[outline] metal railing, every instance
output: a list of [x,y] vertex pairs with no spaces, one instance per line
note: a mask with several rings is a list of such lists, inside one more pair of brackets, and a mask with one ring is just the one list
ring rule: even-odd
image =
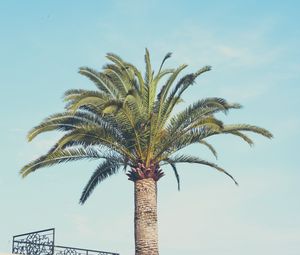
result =
[[120,255],[117,253],[107,252],[103,251],[86,249],[72,247],[62,246],[55,245],[55,228],[51,228],[39,231],[27,233],[19,235],[13,236],[12,253],[16,254],[29,255]]

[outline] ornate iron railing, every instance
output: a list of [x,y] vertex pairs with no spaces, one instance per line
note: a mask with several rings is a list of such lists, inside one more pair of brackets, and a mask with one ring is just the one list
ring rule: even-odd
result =
[[120,255],[116,253],[95,250],[76,248],[72,247],[62,246],[55,245],[55,228],[50,228],[52,229],[47,229],[39,231],[27,233],[19,235],[13,236],[12,253],[16,254],[29,255]]

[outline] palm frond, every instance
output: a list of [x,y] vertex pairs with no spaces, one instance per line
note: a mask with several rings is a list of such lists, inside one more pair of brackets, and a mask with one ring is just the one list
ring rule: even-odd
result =
[[231,178],[237,186],[238,184],[234,177],[222,168],[215,164],[199,158],[194,156],[182,155],[176,155],[178,156],[170,157],[168,160],[174,164],[177,163],[192,163],[205,165],[213,168],[225,174]]
[[159,74],[166,60],[172,56],[172,53],[170,52],[168,52],[165,56],[160,66],[160,67],[158,72]]
[[[155,109],[159,116],[164,106],[163,104],[165,103],[168,93],[171,87],[181,71],[187,67],[187,65],[180,65],[170,76],[166,82],[162,87],[160,91],[157,96],[156,105]],[[166,106],[165,107],[166,109]]]
[[100,153],[99,151],[94,149],[95,148],[73,148],[71,149],[62,149],[56,150],[50,149],[48,153],[42,156],[37,159],[26,165],[21,169],[20,173],[22,177],[26,177],[29,174],[40,168],[48,166],[53,166],[51,165],[62,163],[79,160],[84,159],[94,159],[105,158],[105,155]]
[[45,119],[42,123],[35,127],[29,132],[27,137],[29,141],[33,140],[36,136],[42,133],[55,130],[62,131],[70,131],[83,126],[88,125],[97,126],[100,128],[107,128],[112,129],[116,132],[119,132],[118,128],[112,120],[87,111],[78,111],[74,113],[66,112],[51,115],[51,116]]
[[77,143],[85,143],[87,147],[89,145],[95,145],[104,146],[121,154],[121,155],[125,155],[131,158],[133,157],[131,151],[127,148],[126,143],[127,141],[119,134],[115,130],[108,128],[104,126],[100,128],[101,127],[90,125],[85,125],[72,131],[66,134],[58,141],[56,145],[58,149],[70,147],[69,146],[73,146],[74,142]]
[[203,127],[192,130],[186,133],[180,133],[180,131],[176,133],[166,132],[164,137],[165,138],[161,140],[161,142],[156,144],[155,148],[154,157],[157,161],[158,160],[165,157],[162,155],[170,155],[190,145],[197,143],[203,139],[211,135],[212,134],[216,134],[216,130],[208,126],[203,126]]
[[209,143],[204,140],[200,140],[199,143],[202,144],[208,148],[212,153],[215,157],[217,160],[217,153],[213,146]]
[[107,65],[103,67],[104,71],[104,72],[118,91],[119,95],[119,97],[121,97],[125,95],[130,88],[131,90],[132,85],[130,81],[130,78],[127,73],[126,69],[120,69],[120,67],[111,64],[107,64]]
[[80,108],[86,106],[94,106],[95,108],[102,109],[104,104],[108,101],[113,99],[105,93],[97,91],[86,91],[86,92],[76,95],[74,95],[72,99],[66,104],[65,108],[69,111],[73,112],[74,113]]
[[241,105],[236,103],[232,104],[227,102],[225,99],[214,97],[210,98],[203,99],[198,101],[172,117],[169,122],[168,129],[172,132],[179,129],[185,128],[195,122],[200,121],[204,118],[207,118],[220,111],[226,113],[230,109],[237,109],[241,108]]
[[257,126],[246,124],[235,124],[233,125],[225,125],[223,129],[223,132],[241,131],[248,131],[256,133],[264,136],[268,138],[273,138],[272,132],[271,134],[268,130],[267,130],[263,128]]
[[98,184],[110,176],[117,173],[118,169],[119,171],[120,163],[117,157],[116,158],[112,158],[108,160],[106,160],[98,166],[94,173],[92,175],[85,187],[80,198],[80,204],[84,204],[86,201],[90,196]]
[[130,83],[133,84],[134,80],[134,72],[131,71],[129,67],[128,69],[128,63],[127,63],[119,56],[113,53],[108,53],[106,56],[109,60],[113,62],[120,70],[121,74],[122,73],[124,74],[121,76],[126,76],[126,80]]
[[142,76],[141,72],[133,65],[128,63],[126,63],[126,69],[128,69],[132,70],[132,71],[136,77],[138,82],[139,86],[136,86],[139,88],[138,92],[142,95],[144,95],[145,89],[145,83]]
[[98,72],[90,68],[86,67],[82,67],[79,69],[79,73],[85,76],[95,83],[99,90],[104,92],[105,93],[109,94],[114,98],[118,95],[118,91],[115,90],[114,86],[108,78],[107,76],[100,72]]
[[176,164],[171,160],[167,159],[163,160],[168,163],[171,167],[172,168],[176,178],[178,191],[180,191],[180,177],[178,173],[178,171],[176,167]]
[[[81,89],[70,89],[66,91],[63,96],[65,102],[70,101],[68,100],[72,100],[76,97],[82,94],[87,92],[89,90]],[[93,92],[95,91],[90,91]]]
[[152,70],[150,58],[150,55],[148,50],[146,47],[145,52],[145,61],[146,67],[145,80],[144,78],[146,86],[149,86],[152,80],[153,75]]
[[166,121],[176,105],[177,105],[179,100],[181,100],[181,97],[184,91],[190,86],[194,84],[196,78],[201,74],[211,70],[211,66],[205,66],[199,70],[195,73],[188,74],[181,78],[175,86],[175,87],[168,97],[166,101],[166,103],[168,106],[164,112],[164,116],[165,121]]
[[254,143],[251,138],[250,138],[246,135],[241,132],[237,131],[230,131],[226,132],[223,133],[227,134],[231,134],[237,136],[241,138],[251,146],[254,144]]
[[118,112],[123,106],[123,102],[122,100],[118,100],[112,99],[110,100],[103,105],[103,108],[102,113],[105,114],[113,114]]

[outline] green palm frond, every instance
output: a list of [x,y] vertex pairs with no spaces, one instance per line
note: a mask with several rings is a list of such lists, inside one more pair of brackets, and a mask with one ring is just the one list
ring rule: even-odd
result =
[[120,67],[124,67],[124,68],[126,67],[126,63],[125,62],[121,57],[114,53],[107,53],[106,56],[106,58],[110,60]]
[[135,73],[128,65],[129,65],[133,66],[131,64],[127,63],[119,56],[113,53],[108,53],[106,56],[109,60],[113,62],[119,69],[120,72],[119,72],[122,77],[125,77],[125,80],[132,86],[126,88],[129,89],[133,87],[135,88],[135,90],[139,91],[139,86],[137,86],[137,83],[135,77],[136,74]]
[[[78,96],[84,93],[88,92],[90,90],[80,89],[70,89],[66,91],[63,96],[64,101],[66,102],[70,100],[72,100]],[[90,91],[91,92],[96,92],[94,91]]]
[[84,91],[84,92],[76,94],[68,95],[66,98],[68,101],[65,107],[68,110],[73,112],[73,113],[77,111],[80,107],[85,106],[94,106],[97,108],[102,109],[103,104],[104,104],[110,100],[112,100],[112,99],[108,94],[98,91]]
[[127,92],[130,88],[131,90],[132,85],[130,81],[130,76],[129,78],[127,72],[124,72],[124,70],[121,70],[118,66],[110,64],[107,64],[107,65],[103,67],[104,73],[110,80],[113,85],[114,83],[114,87],[118,90],[119,96],[124,96]]
[[221,98],[212,97],[214,98],[209,98],[203,99],[198,101],[172,117],[169,124],[168,129],[173,130],[177,130],[185,127],[193,122],[205,117],[210,116],[220,111],[226,113],[231,109],[237,109],[241,108],[241,105],[235,103],[233,104],[228,103],[227,101]]
[[[183,92],[191,85],[193,85],[197,77],[202,74],[211,70],[211,68],[210,66],[207,66],[203,67],[195,73],[191,73],[184,76],[178,81],[170,95],[168,101],[170,101],[171,102],[173,98],[177,98],[175,96],[176,94],[178,98],[180,98]],[[173,102],[172,106],[174,104]]]
[[212,153],[215,157],[217,160],[217,152],[212,145],[204,140],[200,140],[199,143],[202,144],[208,148]]
[[179,129],[176,131],[165,130],[164,138],[161,142],[156,144],[155,154],[155,159],[160,159],[162,155],[166,154],[170,155],[190,145],[197,143],[203,139],[209,136],[220,132],[220,127],[213,124],[207,123],[208,124],[203,123],[202,125],[196,128],[187,131]]
[[246,135],[241,132],[237,131],[230,131],[226,132],[223,133],[227,134],[231,134],[239,137],[249,144],[250,146],[254,145],[254,143],[251,138],[250,138]]
[[211,70],[211,68],[210,66],[206,66],[202,68],[195,73],[188,74],[181,78],[177,84],[176,83],[175,87],[167,99],[167,105],[168,105],[167,109],[165,113],[168,119],[169,114],[173,111],[174,107],[178,102],[178,100],[180,100],[183,93],[188,87],[194,84],[196,78],[200,75],[206,72]]
[[43,132],[46,132],[54,130],[62,131],[66,131],[74,129],[75,127],[73,120],[74,119],[76,119],[68,113],[63,112],[65,113],[61,113],[52,115],[43,121],[42,123],[35,127],[31,130],[30,131],[27,136],[28,140],[29,141],[33,140],[36,136]]
[[168,163],[171,167],[173,170],[177,183],[178,192],[179,190],[180,192],[180,177],[178,173],[178,171],[176,167],[176,164],[171,160],[167,159],[163,160]]
[[127,70],[127,63],[119,56],[113,53],[107,53],[106,58],[113,62],[113,63],[123,71],[125,71],[127,73],[128,77],[131,77],[130,73]]
[[162,113],[166,112],[169,104],[168,104],[166,100],[170,89],[176,79],[182,70],[183,70],[188,66],[186,65],[182,65],[172,72],[172,73],[166,82],[161,89],[157,96],[156,104],[155,109],[156,109],[155,111],[159,113],[157,114],[161,117]]
[[103,114],[114,114],[118,112],[123,106],[123,102],[122,100],[118,100],[112,99],[110,100],[103,105],[103,111],[102,109]]
[[238,184],[234,177],[222,168],[215,164],[199,158],[194,156],[184,155],[176,155],[178,156],[171,157],[167,160],[174,164],[177,163],[187,163],[200,164],[208,166],[217,170],[225,174],[231,178],[237,186]]
[[170,52],[168,52],[165,56],[160,66],[158,73],[160,73],[160,71],[161,71],[164,64],[166,60],[172,56],[172,53]]
[[142,95],[144,95],[145,91],[145,83],[142,76],[141,72],[133,65],[129,63],[126,63],[126,69],[130,69],[134,74],[138,82],[138,86],[135,86],[136,89],[138,89],[138,93]]
[[63,163],[73,161],[84,159],[96,159],[105,158],[105,155],[101,154],[98,150],[96,150],[93,148],[70,148],[72,149],[68,149],[62,150],[64,149],[55,150],[51,149],[48,153],[42,156],[28,164],[23,167],[20,172],[21,176],[24,177],[40,168],[54,165],[55,164]]
[[153,74],[151,65],[150,56],[148,49],[146,47],[145,52],[145,58],[146,70],[145,77],[144,82],[145,80],[145,85],[149,87],[151,82],[152,82]]
[[182,127],[182,131],[180,132],[181,134],[186,133],[192,130],[203,127],[208,127],[211,129],[217,130],[218,131],[222,129],[223,127],[223,122],[217,119],[212,116],[206,116],[208,117],[199,118],[199,119],[192,122],[188,125],[184,127]]
[[86,67],[82,67],[79,69],[79,73],[85,76],[94,82],[94,83],[100,91],[101,91],[110,95],[114,98],[118,95],[118,91],[116,90],[115,86],[109,79],[106,75],[100,72],[98,72],[90,68]]
[[108,159],[110,160],[106,160],[100,164],[92,175],[85,187],[82,193],[80,200],[80,204],[84,204],[95,188],[98,184],[110,176],[117,173],[118,169],[119,171],[120,163],[123,161],[118,158],[119,157],[116,157],[112,158]]
[[86,146],[91,145],[95,145],[104,146],[121,154],[126,156],[131,159],[134,157],[132,153],[127,146],[127,141],[119,134],[113,130],[103,127],[101,128],[97,126],[91,126],[85,125],[70,132],[64,135],[57,143],[57,147],[58,149],[62,148],[66,148],[73,145],[77,143],[84,143]]
[[267,130],[263,128],[257,126],[246,124],[236,124],[232,125],[228,125],[224,126],[223,132],[241,131],[248,131],[256,133],[264,136],[268,138],[273,138],[273,135]]
[[69,112],[65,112],[51,115],[51,116],[47,118],[40,124],[32,129],[28,134],[28,140],[30,141],[40,134],[46,132],[55,130],[62,131],[68,131],[73,130],[77,128],[81,128],[83,126],[88,126],[90,125],[112,129],[116,132],[118,132],[118,127],[109,119],[100,116],[95,114],[88,111],[78,111],[74,114]]

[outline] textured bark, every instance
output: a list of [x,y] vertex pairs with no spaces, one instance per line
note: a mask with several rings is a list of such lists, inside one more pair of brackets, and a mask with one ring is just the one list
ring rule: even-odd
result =
[[138,180],[134,182],[135,190],[135,255],[158,255],[158,239],[157,216],[157,185],[156,181],[151,178],[145,178],[147,179]]

